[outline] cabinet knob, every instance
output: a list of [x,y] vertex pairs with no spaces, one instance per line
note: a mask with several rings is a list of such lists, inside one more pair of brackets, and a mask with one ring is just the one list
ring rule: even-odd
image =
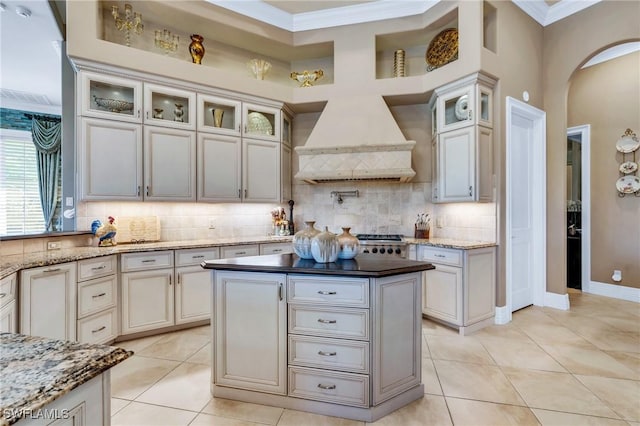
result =
[[137,196],[140,196],[141,188],[141,186],[138,186],[137,189]]
[[247,198],[247,189],[244,189],[244,198]]
[[147,184],[146,189],[146,196],[149,196],[149,192],[150,188]]

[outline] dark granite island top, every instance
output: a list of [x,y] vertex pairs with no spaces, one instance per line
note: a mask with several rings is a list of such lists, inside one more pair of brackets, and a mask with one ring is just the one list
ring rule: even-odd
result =
[[8,333],[0,333],[0,409],[2,413],[0,424],[12,424],[20,420],[21,415],[33,413],[85,383],[131,356],[132,352],[116,347],[81,343]]
[[350,260],[339,259],[335,262],[329,263],[318,263],[311,259],[302,259],[294,254],[275,254],[269,255],[210,260],[204,261],[201,266],[207,269],[258,272],[271,272],[305,274],[365,277],[383,277],[427,270],[436,269],[431,263],[397,258],[383,258],[374,254],[361,254]]

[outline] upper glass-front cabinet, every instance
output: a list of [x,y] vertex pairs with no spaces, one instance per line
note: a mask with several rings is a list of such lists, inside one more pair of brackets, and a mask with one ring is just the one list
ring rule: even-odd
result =
[[198,108],[198,114],[197,129],[200,131],[239,136],[241,132],[241,102],[213,96],[197,94]]
[[242,135],[246,137],[276,141],[280,142],[281,132],[281,112],[279,109],[261,105],[243,103],[243,116]]
[[282,113],[282,143],[290,147],[292,144],[292,119],[288,114]]
[[169,127],[195,130],[196,126],[196,93],[164,86],[144,83],[144,123]]
[[80,71],[80,111],[83,116],[97,117],[132,122],[142,122],[142,82],[88,72]]
[[489,85],[482,84],[484,76],[480,75],[475,75],[436,90],[437,100],[434,104],[433,113],[433,135],[475,124],[479,124],[488,127],[492,127],[493,120],[492,113],[492,98],[493,92]]

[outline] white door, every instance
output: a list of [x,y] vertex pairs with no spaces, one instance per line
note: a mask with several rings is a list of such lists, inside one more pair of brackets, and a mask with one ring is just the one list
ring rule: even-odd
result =
[[506,180],[507,198],[506,202],[507,216],[506,242],[507,278],[507,304],[512,312],[532,304],[542,305],[546,281],[545,217],[546,213],[545,184],[546,165],[545,160],[545,113],[531,106],[507,97],[507,173]]

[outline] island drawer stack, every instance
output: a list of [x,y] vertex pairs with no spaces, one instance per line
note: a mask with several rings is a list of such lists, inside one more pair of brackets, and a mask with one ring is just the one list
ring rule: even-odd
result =
[[368,408],[370,401],[370,327],[369,280],[364,278],[325,277],[296,275],[291,275],[288,279],[288,396]]
[[114,341],[118,335],[117,296],[117,255],[111,255],[78,261],[77,267],[77,336],[79,341],[85,343],[100,344]]

